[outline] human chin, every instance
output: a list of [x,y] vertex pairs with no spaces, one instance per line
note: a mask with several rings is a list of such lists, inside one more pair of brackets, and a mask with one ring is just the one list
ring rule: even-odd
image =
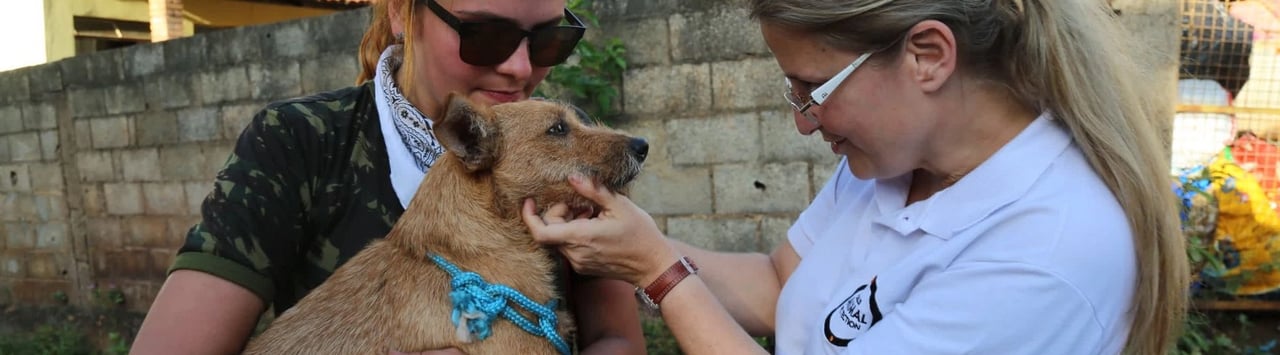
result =
[[528,96],[521,90],[501,90],[479,89],[474,89],[468,97],[472,100],[489,105],[494,105],[511,102],[519,101],[524,99]]
[[884,178],[883,174],[885,166],[876,162],[869,154],[855,147],[845,144],[840,154],[847,160],[850,173],[859,179],[866,180],[877,178]]
[[846,155],[848,169],[851,174],[858,179],[863,180],[869,180],[877,177],[876,175],[874,166],[868,160],[865,156],[852,156]]

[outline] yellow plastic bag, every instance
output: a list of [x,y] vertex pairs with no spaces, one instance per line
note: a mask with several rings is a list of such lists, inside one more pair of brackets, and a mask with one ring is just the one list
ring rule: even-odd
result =
[[1280,217],[1273,207],[1273,203],[1255,177],[1234,162],[1228,150],[1212,159],[1209,167],[1212,180],[1209,190],[1217,200],[1218,210],[1214,240],[1218,250],[1224,257],[1228,272],[1222,278],[1243,278],[1235,293],[1241,295],[1255,295],[1267,293],[1280,289],[1280,270],[1273,266],[1280,262],[1280,236]]

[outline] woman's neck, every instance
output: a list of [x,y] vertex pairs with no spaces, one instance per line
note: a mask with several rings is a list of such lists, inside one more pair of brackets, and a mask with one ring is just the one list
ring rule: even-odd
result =
[[[399,67],[394,69],[394,83],[396,87],[405,98],[421,113],[429,119],[442,116],[443,112],[440,112],[440,106],[432,97],[430,91],[423,80],[418,80],[409,76],[408,70],[402,70],[406,64],[402,63]],[[408,85],[414,83],[424,83],[424,85],[416,86]]]
[[945,104],[936,111],[938,120],[923,162],[914,172],[906,203],[909,204],[929,198],[936,193],[953,185],[989,158],[1026,128],[1040,113],[1022,104],[1006,90],[980,84],[979,88],[967,88],[962,92],[953,90],[952,95],[955,99],[943,101],[951,105]]

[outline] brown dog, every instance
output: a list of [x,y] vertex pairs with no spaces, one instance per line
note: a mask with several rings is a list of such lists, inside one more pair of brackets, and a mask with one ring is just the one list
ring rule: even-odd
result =
[[[605,128],[585,125],[570,106],[548,101],[531,100],[488,107],[475,106],[461,96],[452,95],[444,118],[435,124],[434,132],[447,151],[428,172],[409,207],[385,240],[374,241],[278,319],[246,348],[248,354],[388,354],[389,350],[409,352],[454,347],[471,354],[553,354],[559,351],[548,338],[531,334],[506,318],[491,319],[491,336],[482,341],[452,320],[451,276],[427,255],[432,252],[463,271],[475,272],[488,283],[508,285],[540,305],[561,298],[554,283],[555,260],[551,251],[534,243],[519,214],[523,199],[533,197],[542,209],[557,201],[579,208],[590,208],[590,202],[574,192],[567,182],[569,174],[576,172],[597,180],[616,191],[622,191],[639,172],[649,146],[642,140]],[[558,336],[571,346],[572,317],[563,305],[556,313]],[[521,315],[537,326],[539,316],[517,307]],[[461,323],[474,322],[475,314],[463,314]]]

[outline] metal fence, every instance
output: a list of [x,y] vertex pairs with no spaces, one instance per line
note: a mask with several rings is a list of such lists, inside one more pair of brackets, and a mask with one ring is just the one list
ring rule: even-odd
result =
[[1280,163],[1280,52],[1280,0],[1221,1],[1217,0],[1181,0],[1182,24],[1180,71],[1173,129],[1171,163],[1174,175],[1181,177],[1182,188],[1195,187],[1187,182],[1201,181],[1202,197],[1184,194],[1184,203],[1191,213],[1184,215],[1184,227],[1194,252],[1203,253],[1204,259],[1196,260],[1199,285],[1212,296],[1276,296],[1280,291],[1280,217],[1276,203],[1280,186],[1276,168]]

